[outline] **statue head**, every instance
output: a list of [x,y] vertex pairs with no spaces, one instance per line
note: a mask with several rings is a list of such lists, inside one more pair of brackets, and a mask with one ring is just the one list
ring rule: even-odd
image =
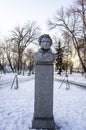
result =
[[39,44],[41,47],[41,49],[45,51],[50,49],[51,45],[52,45],[52,41],[51,37],[47,34],[43,34],[45,35],[41,35],[39,38]]

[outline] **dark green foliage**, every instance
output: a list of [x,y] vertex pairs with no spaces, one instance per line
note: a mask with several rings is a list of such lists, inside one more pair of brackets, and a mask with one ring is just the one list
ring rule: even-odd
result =
[[58,70],[58,73],[61,75],[63,63],[63,48],[61,46],[61,42],[59,40],[58,44],[59,45],[55,47],[56,53],[55,66],[56,64],[56,70]]

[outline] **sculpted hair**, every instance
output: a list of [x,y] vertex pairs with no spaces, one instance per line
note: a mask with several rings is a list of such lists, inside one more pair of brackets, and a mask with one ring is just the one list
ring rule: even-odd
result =
[[43,34],[45,35],[41,35],[38,40],[40,46],[41,44],[41,42],[43,38],[48,38],[50,41],[51,46],[52,44],[52,40],[50,36],[47,34]]

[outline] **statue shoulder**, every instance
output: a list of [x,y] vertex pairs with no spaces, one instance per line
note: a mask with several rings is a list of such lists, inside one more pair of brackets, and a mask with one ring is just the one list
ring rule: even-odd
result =
[[34,56],[34,60],[36,61],[40,59],[41,53],[40,51],[39,51],[35,53]]

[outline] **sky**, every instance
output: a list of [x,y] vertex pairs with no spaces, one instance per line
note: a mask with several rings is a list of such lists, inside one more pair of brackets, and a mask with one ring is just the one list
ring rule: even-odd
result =
[[42,28],[42,32],[44,33],[48,32],[47,23],[48,19],[52,18],[55,14],[58,9],[60,9],[61,6],[67,7],[71,5],[72,3],[73,5],[73,0],[0,0],[0,35],[4,35],[8,32],[12,30],[17,26],[20,25],[18,26],[23,26],[25,24],[29,21],[36,21],[38,25]]

